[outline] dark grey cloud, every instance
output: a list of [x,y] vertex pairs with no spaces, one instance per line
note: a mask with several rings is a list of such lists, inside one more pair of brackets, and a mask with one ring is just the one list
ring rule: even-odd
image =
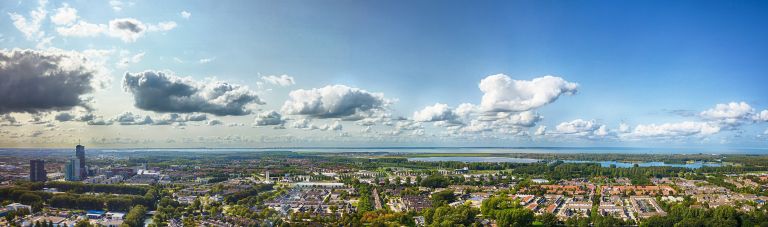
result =
[[37,113],[58,110],[67,110],[79,106],[88,108],[88,96],[94,89],[92,83],[97,72],[88,63],[86,58],[74,52],[55,51],[27,50],[13,49],[15,50],[0,50],[0,90],[0,114],[15,112]]
[[57,113],[59,114],[55,115],[54,119],[61,122],[71,121],[71,120],[75,119],[75,116],[72,114],[65,112],[61,112],[63,113]]
[[86,122],[94,120],[97,117],[92,113],[88,112],[88,113],[75,114],[68,112],[60,112],[54,116],[55,121],[64,122],[71,121]]
[[283,104],[282,111],[287,114],[304,115],[320,118],[336,118],[347,117],[365,112],[384,108],[390,101],[384,98],[384,95],[380,93],[372,93],[365,90],[350,87],[343,85],[331,85],[321,88],[307,90],[301,89],[290,92],[289,99]]
[[126,73],[123,80],[123,88],[133,95],[136,107],[145,110],[158,112],[181,113],[210,113],[218,116],[233,115],[237,116],[250,114],[251,110],[246,107],[250,104],[264,104],[255,93],[244,86],[214,80],[196,81],[189,78],[183,78],[156,71],[145,71],[138,73]]
[[115,20],[111,23],[114,23],[115,28],[122,30],[126,30],[131,32],[134,33],[140,33],[144,31],[144,28],[142,24],[134,20],[128,19],[124,19],[122,20]]

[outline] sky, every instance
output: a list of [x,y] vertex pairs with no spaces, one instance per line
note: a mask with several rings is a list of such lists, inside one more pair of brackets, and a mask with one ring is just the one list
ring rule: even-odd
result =
[[337,0],[323,1],[66,1],[0,0],[0,147],[69,147],[79,142],[92,147],[245,147],[360,146],[564,146],[717,147],[763,148],[768,144],[768,31],[768,3],[761,1],[368,1]]

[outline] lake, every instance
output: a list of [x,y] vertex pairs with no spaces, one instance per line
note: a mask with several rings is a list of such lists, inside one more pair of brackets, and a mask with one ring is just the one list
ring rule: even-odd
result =
[[418,158],[408,158],[409,161],[434,162],[448,161],[469,162],[499,162],[520,163],[533,163],[541,160],[535,159],[521,158],[499,157],[420,157]]
[[[637,164],[641,167],[663,166],[688,168],[695,169],[705,166],[716,167],[723,166],[718,163],[708,163],[698,162],[682,164],[670,164],[662,162],[636,162],[638,163],[630,162],[606,161],[595,161],[573,160],[562,160],[566,163],[598,163],[603,167],[610,167],[612,164],[619,168],[630,168]],[[467,162],[486,162],[491,163],[495,162],[522,163],[534,163],[540,161],[539,159],[519,158],[503,157],[419,157],[417,158],[408,158],[409,161],[434,162],[448,161]]]

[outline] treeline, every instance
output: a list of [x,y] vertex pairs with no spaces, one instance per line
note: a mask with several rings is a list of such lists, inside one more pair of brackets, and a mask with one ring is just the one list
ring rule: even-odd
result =
[[740,211],[730,206],[719,206],[713,209],[699,208],[694,208],[682,204],[678,204],[671,207],[667,216],[654,216],[642,221],[640,224],[641,227],[665,227],[688,226],[742,226],[768,226],[768,217],[764,210],[755,210],[747,212]]
[[255,196],[263,192],[269,191],[273,189],[273,185],[263,184],[258,184],[253,187],[253,188],[228,195],[225,196],[224,199],[225,202],[231,204],[237,203],[240,200],[251,196]]
[[68,192],[81,194],[90,192],[95,193],[120,194],[139,195],[144,195],[152,188],[148,186],[113,184],[88,184],[80,182],[58,181],[49,181],[47,182],[29,183],[28,188],[31,190],[41,190],[44,188],[55,188],[62,192]]
[[47,204],[52,207],[73,209],[90,210],[98,210],[127,211],[132,207],[138,205],[142,205],[146,207],[153,207],[157,198],[157,194],[154,189],[149,190],[144,196],[130,195],[103,195],[99,196],[82,194],[66,193],[59,193],[55,194],[51,193],[36,191],[31,191],[25,188],[0,188],[0,200],[5,201],[19,202],[23,204],[31,205],[35,211],[39,210],[43,204]]
[[539,177],[554,180],[580,178],[601,177],[614,178],[623,177],[630,178],[634,183],[639,185],[650,184],[649,177],[658,177],[656,178],[677,176],[690,170],[685,168],[677,167],[668,167],[664,166],[654,167],[613,168],[606,168],[594,163],[556,163],[554,164],[530,164],[520,166],[512,170],[512,174],[519,174],[528,176]]

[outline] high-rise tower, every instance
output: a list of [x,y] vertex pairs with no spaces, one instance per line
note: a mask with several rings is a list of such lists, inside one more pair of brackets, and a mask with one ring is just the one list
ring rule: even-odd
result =
[[87,171],[85,157],[85,147],[82,145],[78,144],[76,147],[76,157],[79,161],[79,166],[80,174],[79,174],[81,178],[85,178],[87,175]]
[[66,164],[65,169],[65,179],[68,181],[78,181],[82,180],[82,176],[80,174],[81,172],[79,159],[75,158],[76,159],[70,159],[68,163]]
[[45,169],[45,164],[44,160],[34,159],[36,160],[30,160],[30,172],[29,177],[30,181],[35,182],[43,182],[47,180],[47,175]]

